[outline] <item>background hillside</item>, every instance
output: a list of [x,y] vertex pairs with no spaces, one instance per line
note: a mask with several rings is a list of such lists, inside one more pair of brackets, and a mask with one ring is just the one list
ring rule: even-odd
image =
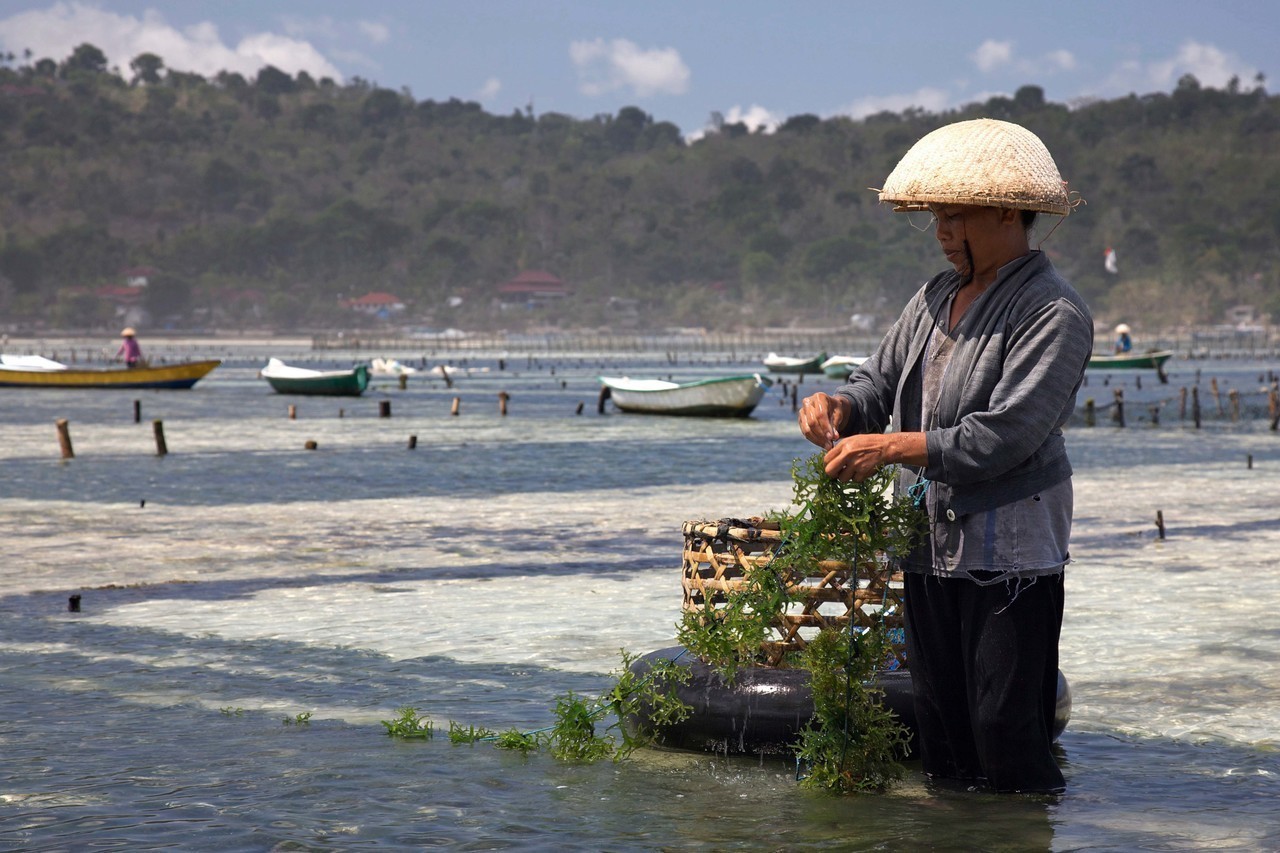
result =
[[[1014,120],[1039,133],[1084,204],[1055,231],[1044,246],[1104,319],[1140,318],[1151,325],[1218,322],[1237,304],[1280,315],[1280,102],[1265,92],[1262,78],[1212,90],[1185,76],[1174,91],[1069,106],[1047,102],[1037,85],[948,113],[882,113],[863,120],[796,115],[770,135],[729,123],[691,143],[674,126],[633,107],[583,120],[555,113],[490,115],[473,102],[420,100],[355,79],[344,86],[266,67],[252,80],[230,72],[208,78],[165,70],[163,57],[141,54],[124,75],[108,69],[102,51],[86,43],[63,61],[10,57],[0,72],[0,323],[8,330],[112,328],[126,310],[147,310],[153,327],[319,329],[380,322],[351,310],[346,301],[375,290],[393,294],[406,306],[396,323],[483,329],[537,326],[701,326],[718,329],[796,324],[843,325],[853,313],[890,318],[922,280],[943,267],[924,217],[893,214],[871,193],[915,140],[941,124],[978,116]],[[548,271],[566,282],[574,296],[544,304],[500,305],[496,287],[524,270]],[[1116,249],[1118,273],[1103,269],[1108,247]]]

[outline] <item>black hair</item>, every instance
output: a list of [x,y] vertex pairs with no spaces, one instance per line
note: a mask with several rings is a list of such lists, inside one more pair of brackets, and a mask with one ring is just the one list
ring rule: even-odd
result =
[[1021,220],[1024,230],[1029,233],[1033,229],[1038,217],[1038,212],[1033,210],[1021,210]]

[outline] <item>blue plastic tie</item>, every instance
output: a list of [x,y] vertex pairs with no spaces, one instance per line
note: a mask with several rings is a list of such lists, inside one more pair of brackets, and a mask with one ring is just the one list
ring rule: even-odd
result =
[[922,479],[906,489],[908,496],[912,501],[915,506],[919,507],[925,499],[928,487],[932,482],[927,479]]

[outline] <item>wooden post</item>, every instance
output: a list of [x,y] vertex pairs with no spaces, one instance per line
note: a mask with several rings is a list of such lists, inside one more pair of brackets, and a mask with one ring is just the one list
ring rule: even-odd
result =
[[1094,398],[1087,398],[1085,402],[1085,412],[1084,417],[1086,426],[1091,427],[1095,426],[1096,420],[1096,407]]
[[1158,533],[1158,537],[1161,541],[1165,539],[1165,526],[1162,511],[1158,510],[1156,516],[1156,525]]
[[340,419],[344,418],[344,416],[345,412],[343,408],[339,408],[338,413],[338,418]]
[[1160,404],[1150,404],[1148,409],[1151,420],[1153,426],[1159,426],[1159,418]]
[[1240,414],[1240,409],[1239,392],[1234,388],[1228,391],[1228,396],[1230,404],[1231,414],[1231,419],[1233,423],[1238,422]]
[[61,454],[61,458],[66,459],[74,458],[74,453],[69,432],[69,424],[67,419],[58,419],[55,423]]
[[798,411],[798,385],[793,385],[791,391],[791,408],[793,413]]
[[410,435],[408,441],[408,449],[411,450],[416,449],[417,443],[417,435]]
[[1187,389],[1184,385],[1180,390],[1180,420],[1185,420],[1187,412]]
[[156,446],[156,455],[163,457],[167,454],[167,444],[165,439],[162,420],[157,419],[153,421],[153,430]]
[[1211,378],[1210,384],[1211,392],[1214,398],[1217,409],[1220,417],[1225,415],[1219,391],[1218,383],[1216,377]]
[[452,400],[451,410],[450,414],[453,416],[458,416],[460,413],[460,397],[454,397]]
[[581,415],[583,412],[585,403],[581,400],[576,407],[575,415]]
[[1192,386],[1192,415],[1195,428],[1198,429],[1201,427],[1201,410],[1198,390],[1198,386]]
[[383,400],[379,402],[379,418],[387,418],[391,417],[391,402],[388,400]]
[[407,381],[408,377],[407,374],[401,373],[398,377],[398,382],[400,390],[405,390],[407,387]]
[[1247,469],[1251,470],[1253,466],[1253,458],[1252,454],[1247,454]]
[[133,414],[135,423],[141,423],[141,401],[136,399],[133,402]]
[[508,403],[510,395],[505,391],[501,391],[498,393],[499,407],[499,412],[501,416],[506,416],[508,413]]
[[318,449],[318,443],[314,440],[307,440],[304,444],[304,449],[313,451]]
[[1118,426],[1122,428],[1125,427],[1125,417],[1123,393],[1123,388],[1117,388],[1113,391],[1115,402],[1115,410],[1113,414],[1113,419]]
[[81,612],[81,595],[77,594],[74,594],[68,597],[68,612]]
[[288,418],[295,421],[297,412],[296,404],[290,404],[288,407]]
[[611,389],[607,386],[602,386],[598,395],[597,408],[598,414],[604,414],[606,401],[610,399],[611,395]]

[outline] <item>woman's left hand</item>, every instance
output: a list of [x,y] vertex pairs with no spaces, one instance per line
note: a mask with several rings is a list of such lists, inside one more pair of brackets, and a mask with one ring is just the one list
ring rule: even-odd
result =
[[885,455],[886,436],[882,434],[865,434],[847,437],[836,443],[825,455],[825,471],[831,478],[846,482],[861,482],[874,474],[886,462]]

